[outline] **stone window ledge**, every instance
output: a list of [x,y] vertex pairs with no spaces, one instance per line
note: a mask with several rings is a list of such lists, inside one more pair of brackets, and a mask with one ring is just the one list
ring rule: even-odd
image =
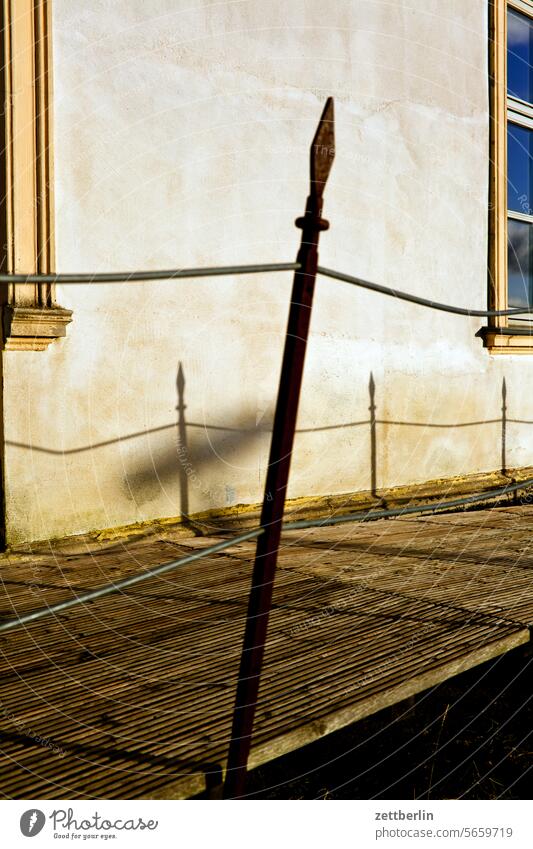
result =
[[72,311],[59,307],[37,307],[17,306],[6,304],[3,309],[3,324],[4,350],[23,350],[36,351],[45,350],[53,341],[66,335],[66,327],[72,320]]
[[531,328],[499,327],[482,327],[476,335],[482,338],[485,347],[493,354],[533,354],[533,325]]

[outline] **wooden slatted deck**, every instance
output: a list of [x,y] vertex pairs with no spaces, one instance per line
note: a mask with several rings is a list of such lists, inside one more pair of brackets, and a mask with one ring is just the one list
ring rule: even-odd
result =
[[[254,544],[244,543],[118,594],[0,636],[1,660],[0,711],[0,789],[4,796],[19,798],[159,798],[191,796],[220,781],[226,754]],[[533,615],[533,507],[522,506],[459,514],[345,525],[285,534],[280,559],[250,766],[264,763],[528,641]],[[70,592],[97,586],[213,542],[215,538],[183,537],[169,533],[147,539],[71,549],[60,548],[0,557],[0,572],[3,582],[0,615],[4,618],[69,597]]]

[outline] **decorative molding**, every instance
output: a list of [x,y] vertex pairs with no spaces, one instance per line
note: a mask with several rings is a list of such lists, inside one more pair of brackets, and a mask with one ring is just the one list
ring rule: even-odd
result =
[[507,327],[500,328],[494,327],[483,327],[476,335],[482,337],[485,347],[489,348],[491,354],[533,354],[533,332],[529,334],[513,332],[513,328]]
[[66,326],[72,321],[72,311],[58,307],[28,307],[5,304],[3,314],[3,327],[6,350],[45,350],[53,340],[66,335]]
[[[52,112],[51,33],[51,0],[0,0],[2,20],[2,39],[3,109],[0,141],[3,147],[2,170],[5,188],[1,221],[3,247],[0,268],[13,273],[52,273],[55,267],[54,236]],[[1,295],[6,314],[3,324],[5,348],[9,350],[43,350],[53,339],[65,335],[65,322],[58,321],[58,312],[69,313],[56,307],[54,286],[47,284],[8,284]],[[41,318],[29,320],[19,309],[34,310]],[[43,317],[47,310],[51,311],[50,321]],[[27,332],[26,345],[21,342]],[[41,331],[40,335],[35,332],[37,325]]]

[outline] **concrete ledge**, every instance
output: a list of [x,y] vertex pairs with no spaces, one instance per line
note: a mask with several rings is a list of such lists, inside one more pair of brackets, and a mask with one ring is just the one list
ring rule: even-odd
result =
[[[374,496],[369,490],[342,494],[303,497],[287,500],[285,513],[287,521],[320,518],[374,508],[394,508],[409,505],[429,504],[436,501],[447,500],[492,490],[533,477],[533,466],[510,470],[503,474],[500,470],[471,475],[459,476],[379,490]],[[261,504],[239,504],[231,507],[210,510],[184,517],[176,516],[92,531],[71,536],[16,544],[8,547],[10,554],[38,553],[52,549],[75,552],[94,545],[100,548],[107,543],[123,540],[155,536],[161,537],[168,533],[190,537],[192,533],[199,536],[235,531],[258,525],[260,517]],[[499,503],[518,504],[518,493],[497,497]],[[473,504],[469,509],[479,509],[480,505]]]

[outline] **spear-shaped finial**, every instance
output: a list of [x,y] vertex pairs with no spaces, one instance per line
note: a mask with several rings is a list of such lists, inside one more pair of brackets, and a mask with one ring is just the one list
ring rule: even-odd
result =
[[332,166],[335,153],[334,114],[334,103],[333,98],[329,97],[326,102],[310,149],[310,169],[311,193],[318,197],[321,197]]

